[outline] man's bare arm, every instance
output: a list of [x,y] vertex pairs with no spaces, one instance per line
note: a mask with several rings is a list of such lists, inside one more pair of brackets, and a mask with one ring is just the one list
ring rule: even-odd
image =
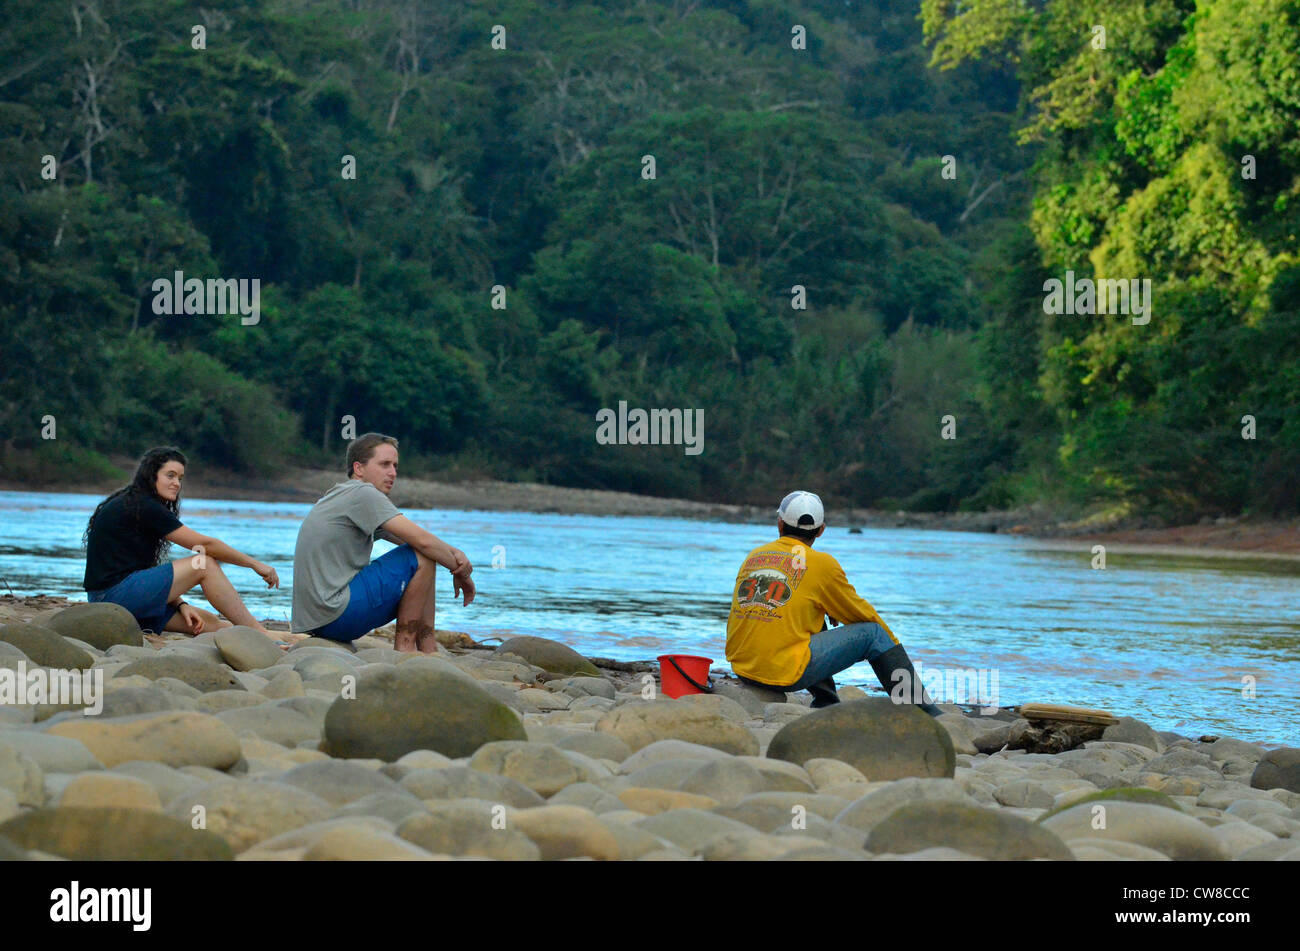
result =
[[460,550],[448,545],[404,516],[397,515],[383,523],[381,529],[401,542],[410,545],[413,549],[455,573],[464,573],[467,568],[472,571],[467,557]]

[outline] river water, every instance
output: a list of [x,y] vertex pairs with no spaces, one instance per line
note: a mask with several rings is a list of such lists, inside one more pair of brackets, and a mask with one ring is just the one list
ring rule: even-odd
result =
[[[889,623],[921,668],[949,674],[941,700],[967,700],[965,677],[979,677],[981,702],[1048,702],[1100,707],[1187,735],[1214,733],[1270,744],[1300,744],[1300,561],[1108,552],[1105,570],[1093,569],[1089,550],[1062,550],[1059,544],[1003,535],[902,529],[865,529],[858,535],[832,525],[816,545],[839,559],[850,581]],[[449,576],[440,573],[438,627],[466,632],[476,639],[532,634],[563,640],[582,653],[631,660],[670,652],[706,655],[725,669],[725,624],[731,587],[744,553],[775,535],[773,527],[675,519],[407,509],[404,514],[467,553],[474,563],[478,597],[468,608],[452,601]],[[82,530],[100,496],[0,491],[0,593],[64,595],[84,600]],[[288,621],[296,532],[310,505],[186,498],[181,521],[276,567],[282,586],[272,591],[248,569],[230,568],[228,575],[256,617]],[[837,677],[838,684],[874,685],[874,674],[865,662]],[[393,546],[378,541],[375,557]]]

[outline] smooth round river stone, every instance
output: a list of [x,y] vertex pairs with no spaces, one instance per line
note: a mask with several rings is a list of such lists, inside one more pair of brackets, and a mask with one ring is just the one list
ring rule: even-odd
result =
[[56,804],[61,807],[79,806],[86,807],[122,807],[162,811],[162,803],[154,787],[144,780],[125,775],[102,771],[92,771],[74,776],[63,789]]
[[865,700],[846,702],[815,710],[783,727],[771,740],[765,755],[801,765],[814,758],[833,758],[855,767],[870,780],[890,780],[906,777],[953,777],[955,773],[955,751],[947,730],[914,705],[893,703],[889,698],[870,698]]
[[135,660],[119,670],[117,676],[121,677],[139,675],[155,681],[172,677],[204,693],[219,690],[243,689],[234,672],[224,664],[219,665],[194,657],[172,654]]
[[186,700],[163,688],[155,685],[146,687],[136,686],[119,687],[105,692],[100,718],[107,719],[143,714],[188,709]]
[[159,812],[127,808],[66,807],[28,812],[0,825],[0,839],[8,839],[21,848],[33,849],[78,861],[119,861],[140,860],[165,861],[232,860],[231,846],[222,838],[207,830],[195,829],[190,824]]
[[604,677],[579,676],[548,682],[547,689],[561,691],[580,698],[593,696],[611,700],[615,699],[615,688],[613,683]]
[[750,837],[757,833],[750,826],[722,815],[691,808],[685,808],[660,813],[635,822],[636,826],[656,837],[666,840],[692,854],[699,854],[708,843],[719,836],[730,834]]
[[413,750],[429,749],[453,758],[472,755],[482,744],[501,740],[527,740],[524,726],[510,708],[481,689],[469,676],[448,665],[406,663],[395,665],[377,665],[359,673],[354,700],[344,695],[333,701],[326,716],[321,750],[331,756],[351,758],[378,758],[392,763]]
[[976,804],[955,780],[936,778],[903,778],[877,788],[849,804],[835,819],[837,823],[863,831],[868,831],[898,808],[906,804],[927,801],[938,801],[969,805]]
[[150,760],[177,767],[202,766],[222,771],[234,765],[241,757],[238,737],[229,726],[216,717],[196,712],[178,711],[156,714],[145,714],[104,721],[93,718],[63,721],[48,728],[48,734],[80,741],[107,767],[134,760]]
[[492,803],[480,800],[462,799],[430,805],[428,812],[408,818],[397,827],[396,835],[432,853],[456,856],[473,856],[506,861],[535,861],[541,857],[541,850],[524,832],[512,827],[510,821],[515,813],[499,811]]
[[401,787],[422,800],[445,800],[463,798],[483,799],[518,808],[526,808],[543,805],[545,800],[531,789],[510,778],[461,766],[449,766],[441,768],[418,769],[404,776],[400,782]]
[[1123,742],[1137,744],[1148,748],[1158,753],[1164,749],[1164,745],[1157,735],[1155,730],[1146,724],[1132,717],[1120,717],[1116,723],[1106,727],[1102,734],[1102,741]]
[[990,860],[1028,860],[1033,859],[1074,860],[1074,855],[1059,836],[1022,818],[1000,811],[961,803],[932,801],[907,804],[897,809],[873,827],[866,840],[866,848],[873,853],[908,853],[930,848],[947,847]]
[[25,753],[4,741],[3,737],[9,734],[0,734],[0,789],[9,789],[20,805],[39,806],[44,802],[44,791],[43,771],[37,762]]
[[677,785],[678,790],[710,797],[719,804],[730,805],[736,804],[749,795],[767,791],[767,781],[757,769],[733,758],[721,760],[708,761],[701,764]]
[[614,735],[635,751],[663,739],[675,739],[706,746],[735,755],[757,755],[759,751],[758,739],[744,727],[711,710],[695,705],[662,698],[650,701],[633,701],[607,712],[595,724],[595,731]]
[[[34,732],[14,730],[0,733],[0,747],[9,746],[33,759],[44,773],[77,773],[87,770],[102,769],[105,765],[88,746],[77,739],[54,735],[62,723],[50,727],[44,732]],[[78,715],[67,722],[74,725],[93,722],[94,718],[87,719]]]
[[1300,749],[1284,747],[1266,752],[1259,760],[1251,776],[1250,785],[1256,789],[1283,789],[1300,794]]
[[578,857],[588,857],[599,860],[617,860],[620,853],[618,841],[610,830],[590,810],[570,805],[547,805],[530,809],[517,810],[510,818],[510,825],[524,834],[539,848],[543,860],[553,860]]
[[1040,823],[1053,816],[1082,803],[1107,803],[1115,801],[1132,802],[1172,809],[1177,812],[1183,811],[1175,800],[1167,794],[1147,787],[1115,787],[1107,789],[1070,796],[1065,801],[1039,816],[1037,820]]
[[387,831],[354,828],[343,826],[325,831],[302,855],[302,861],[431,861],[436,857]]
[[94,659],[88,652],[72,644],[56,631],[42,625],[28,622],[0,625],[0,640],[14,646],[23,652],[31,664],[60,669],[87,669],[93,665]]
[[539,667],[549,672],[570,675],[579,673],[599,677],[601,672],[583,656],[561,642],[534,636],[523,636],[509,639],[497,647],[495,653],[516,655],[535,667]]
[[283,650],[261,632],[247,626],[237,625],[215,631],[214,643],[224,661],[233,669],[239,671],[253,671],[274,665],[286,654]]
[[1226,851],[1204,823],[1183,813],[1160,806],[1121,801],[1111,801],[1103,803],[1089,802],[1077,804],[1039,823],[1041,827],[1054,833],[1063,840],[1116,839],[1152,848],[1176,860],[1223,860],[1228,857]]
[[144,646],[143,634],[134,618],[126,608],[110,602],[72,604],[43,621],[44,625],[65,637],[80,640],[98,649],[106,651],[115,645]]
[[590,770],[585,769],[553,745],[520,741],[496,741],[482,746],[473,755],[468,764],[471,769],[502,775],[516,780],[547,799],[572,783],[589,781],[594,778]]
[[269,838],[328,818],[334,810],[330,803],[306,790],[286,783],[262,782],[218,781],[192,789],[172,800],[167,807],[168,814],[189,824],[195,816],[197,807],[201,807],[206,828],[226,840],[237,854]]
[[425,804],[402,789],[399,793],[387,793],[383,792],[371,793],[340,807],[332,814],[336,817],[369,816],[386,820],[392,823],[395,827],[413,815],[426,813]]
[[323,760],[298,766],[279,777],[279,782],[304,789],[337,806],[347,803],[376,792],[402,793],[402,787],[392,779],[378,772],[355,763],[333,760]]
[[583,731],[570,734],[553,740],[554,744],[561,749],[578,752],[598,760],[605,759],[621,764],[632,752],[623,741],[609,734]]
[[225,710],[215,715],[239,735],[251,733],[259,738],[288,747],[293,747],[302,742],[319,740],[321,733],[320,726],[310,718],[291,708],[263,704],[244,708]]

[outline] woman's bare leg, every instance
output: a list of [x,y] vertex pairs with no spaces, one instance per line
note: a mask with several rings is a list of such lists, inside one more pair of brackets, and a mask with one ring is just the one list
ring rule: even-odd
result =
[[254,618],[245,606],[223,571],[221,562],[210,556],[203,556],[197,559],[204,567],[195,567],[196,558],[192,556],[173,561],[173,580],[168,598],[169,602],[199,585],[209,603],[234,624],[251,627],[274,639],[275,635]]
[[[192,605],[189,606],[205,621],[201,633],[206,633],[232,626],[231,622],[223,619],[212,613]],[[189,634],[193,633],[178,611],[166,624],[164,630]]]

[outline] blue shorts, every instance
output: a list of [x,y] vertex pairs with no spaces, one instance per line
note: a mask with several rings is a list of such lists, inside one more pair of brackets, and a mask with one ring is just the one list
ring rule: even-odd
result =
[[90,602],[110,602],[120,605],[130,611],[142,630],[161,633],[172,617],[178,612],[178,608],[167,603],[174,576],[174,570],[171,561],[151,568],[137,570],[110,588],[86,593]]
[[347,606],[340,617],[313,632],[314,636],[345,642],[352,641],[394,620],[407,584],[413,576],[419,565],[415,551],[408,545],[400,546],[373,561],[359,572],[349,584],[349,598]]

